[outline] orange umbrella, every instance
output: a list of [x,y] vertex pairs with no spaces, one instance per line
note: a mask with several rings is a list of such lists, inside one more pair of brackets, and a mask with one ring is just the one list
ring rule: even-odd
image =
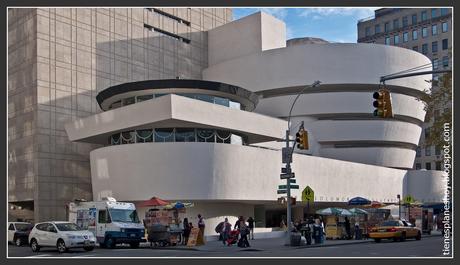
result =
[[139,207],[159,206],[164,206],[169,204],[171,202],[155,197],[150,198],[152,199],[143,202],[139,204]]
[[362,206],[368,208],[378,208],[383,207],[386,205],[377,201],[372,201],[370,204]]

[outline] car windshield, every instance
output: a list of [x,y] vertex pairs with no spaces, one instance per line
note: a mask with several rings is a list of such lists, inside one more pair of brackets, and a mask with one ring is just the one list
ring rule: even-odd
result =
[[75,224],[71,223],[59,223],[55,225],[57,227],[59,231],[79,231],[84,230]]
[[139,219],[136,210],[120,209],[109,209],[111,220],[114,222],[122,222],[139,223]]
[[399,226],[399,222],[397,221],[386,221],[382,223],[381,226]]
[[16,224],[16,229],[19,231],[26,231],[30,230],[33,226],[34,225],[28,224]]

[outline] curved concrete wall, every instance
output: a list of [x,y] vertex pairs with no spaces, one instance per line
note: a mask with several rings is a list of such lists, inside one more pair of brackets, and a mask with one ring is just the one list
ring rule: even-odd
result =
[[[426,202],[442,202],[446,193],[447,187],[447,180],[445,176],[443,171],[436,171],[432,170],[428,171],[424,170],[409,170],[404,184],[405,189],[404,196],[409,195],[413,196],[417,201]],[[452,191],[450,188],[449,192],[451,193],[450,196],[452,196]]]

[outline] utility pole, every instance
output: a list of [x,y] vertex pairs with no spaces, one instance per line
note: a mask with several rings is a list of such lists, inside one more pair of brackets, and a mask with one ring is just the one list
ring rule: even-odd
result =
[[[291,151],[290,142],[291,141],[289,137],[290,135],[290,121],[292,113],[293,108],[297,100],[303,93],[306,89],[310,87],[312,88],[320,85],[321,81],[315,81],[311,86],[307,86],[302,89],[297,95],[291,106],[288,118],[288,127],[286,131],[286,148],[283,148],[283,163],[286,163],[286,171],[287,175],[286,179],[287,199],[287,229],[288,227],[286,242],[287,245],[290,245],[290,236],[292,228],[291,211],[292,213],[291,196],[291,190],[290,179],[293,178],[294,174],[291,169],[292,156],[295,145],[295,142]],[[302,125],[303,127],[303,122]]]

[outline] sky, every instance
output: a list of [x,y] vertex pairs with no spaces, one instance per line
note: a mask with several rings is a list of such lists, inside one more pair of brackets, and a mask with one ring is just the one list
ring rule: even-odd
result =
[[233,8],[233,20],[261,11],[270,14],[279,19],[285,22],[286,26],[287,39],[303,37],[318,37],[332,42],[353,43],[357,43],[357,20],[373,16],[374,10],[379,7],[372,7],[368,8]]

